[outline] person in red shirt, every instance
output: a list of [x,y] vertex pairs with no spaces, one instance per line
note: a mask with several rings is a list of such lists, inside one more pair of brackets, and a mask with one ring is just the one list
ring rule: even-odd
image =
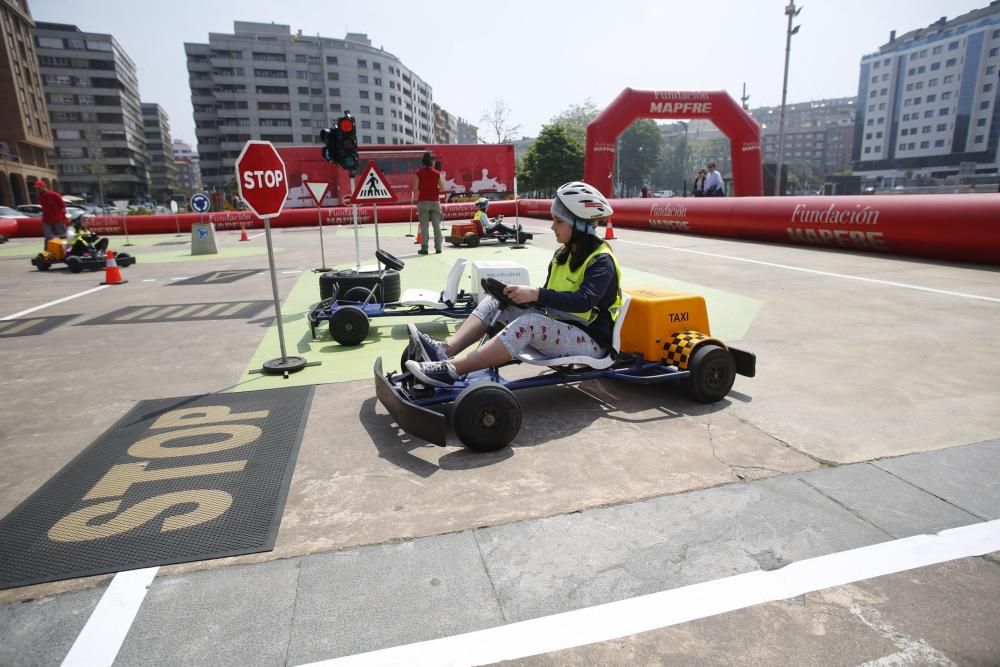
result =
[[434,168],[434,155],[430,152],[425,152],[421,161],[423,166],[415,173],[412,189],[417,195],[418,209],[421,237],[421,249],[417,252],[424,255],[428,254],[428,222],[433,222],[435,253],[441,253],[443,241],[441,229],[442,212],[439,199],[439,195],[445,191],[440,171]]
[[44,181],[36,180],[35,185],[37,196],[37,201],[42,208],[43,244],[43,249],[47,249],[48,239],[66,236],[66,207],[63,198],[57,191],[50,189]]

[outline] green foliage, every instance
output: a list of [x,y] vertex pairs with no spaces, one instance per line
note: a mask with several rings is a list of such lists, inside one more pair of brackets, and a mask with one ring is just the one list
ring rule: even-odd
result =
[[584,156],[584,143],[563,125],[554,124],[544,126],[537,139],[523,158],[520,172],[522,176],[519,183],[523,191],[542,191],[553,190],[565,182],[582,179]]
[[687,145],[687,138],[682,135],[674,141],[672,145],[664,147],[662,159],[654,169],[651,179],[654,189],[669,189],[682,194],[685,190],[685,178],[689,187],[693,177],[689,173],[690,169],[689,162],[690,158]]
[[634,122],[619,138],[619,156],[620,182],[628,189],[634,191],[649,181],[650,176],[660,161],[662,152],[662,140],[659,128],[652,119],[641,119]]
[[588,98],[583,104],[571,106],[551,119],[550,124],[563,126],[569,133],[585,145],[586,139],[586,129],[590,122],[602,111]]

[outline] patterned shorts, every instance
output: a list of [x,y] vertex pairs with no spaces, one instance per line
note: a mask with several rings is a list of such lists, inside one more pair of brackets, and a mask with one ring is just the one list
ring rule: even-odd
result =
[[607,356],[607,350],[599,345],[588,333],[573,325],[555,320],[535,311],[509,307],[501,311],[499,303],[493,297],[487,297],[477,305],[473,315],[488,325],[495,321],[505,324],[505,328],[497,336],[513,358],[529,345],[548,357],[587,356],[598,358]]

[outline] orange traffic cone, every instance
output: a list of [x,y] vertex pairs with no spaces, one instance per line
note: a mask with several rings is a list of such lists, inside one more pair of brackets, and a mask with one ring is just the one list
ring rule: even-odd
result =
[[615,240],[615,239],[612,221],[609,219],[607,220],[605,233],[604,240]]
[[418,232],[415,240],[415,244],[419,245],[423,245],[422,236],[422,231],[419,226],[418,228]]
[[127,283],[127,281],[123,280],[119,268],[115,259],[115,252],[112,250],[107,250],[106,255],[106,274],[105,281],[100,284],[105,285],[115,285]]
[[247,234],[246,228],[244,224],[241,224],[241,238],[238,240],[241,242],[248,241],[250,240]]

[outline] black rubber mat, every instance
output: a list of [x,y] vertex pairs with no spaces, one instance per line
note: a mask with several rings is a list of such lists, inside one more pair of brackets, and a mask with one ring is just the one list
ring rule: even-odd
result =
[[221,283],[230,283],[263,272],[259,270],[223,270],[202,274],[170,283],[170,285],[220,284]]
[[78,314],[69,315],[19,319],[13,320],[0,320],[0,338],[7,338],[37,335],[45,333],[78,316]]
[[75,326],[92,325],[149,323],[228,319],[247,319],[255,316],[273,305],[273,301],[239,301],[237,302],[205,303],[195,303],[164,305],[136,306],[128,306],[80,323]]
[[273,547],[312,398],[312,386],[142,401],[0,522],[0,589],[153,566],[266,551]]

